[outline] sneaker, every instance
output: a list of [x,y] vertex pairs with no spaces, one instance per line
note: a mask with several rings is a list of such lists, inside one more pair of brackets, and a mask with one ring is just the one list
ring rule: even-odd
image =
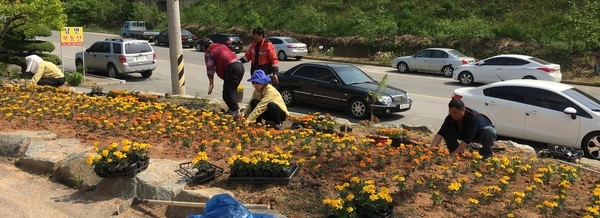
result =
[[277,125],[274,125],[274,129],[278,130],[282,130],[283,128],[283,126],[279,124],[275,124]]
[[492,155],[484,155],[482,159],[480,159],[484,162],[488,159],[492,157]]

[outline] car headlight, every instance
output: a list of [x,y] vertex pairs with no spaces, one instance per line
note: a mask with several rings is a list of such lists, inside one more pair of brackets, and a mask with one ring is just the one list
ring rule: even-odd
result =
[[380,96],[378,99],[379,102],[386,104],[390,104],[392,102],[392,98],[389,96]]
[[410,100],[409,94],[407,92],[406,94],[406,99],[409,100]]

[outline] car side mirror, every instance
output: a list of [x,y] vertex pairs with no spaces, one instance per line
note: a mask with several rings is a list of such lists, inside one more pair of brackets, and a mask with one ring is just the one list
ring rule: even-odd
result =
[[568,114],[570,114],[572,119],[574,119],[572,120],[576,119],[576,116],[577,110],[571,107],[568,107],[564,109],[563,113]]
[[86,52],[90,52],[90,49],[89,48],[84,51]]
[[334,84],[338,85],[339,83],[337,79],[332,79],[328,81],[332,84]]
[[482,61],[479,61],[474,64],[478,66],[485,64],[484,63],[486,62]]

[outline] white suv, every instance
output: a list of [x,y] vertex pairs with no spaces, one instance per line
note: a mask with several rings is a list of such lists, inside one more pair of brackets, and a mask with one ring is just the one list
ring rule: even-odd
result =
[[75,62],[76,66],[79,67],[85,66],[88,70],[92,70],[107,71],[109,77],[114,78],[131,73],[140,73],[145,78],[149,78],[157,66],[157,57],[151,45],[145,40],[126,39],[114,38],[109,38],[103,41],[97,41],[89,48],[82,52],[76,53]]

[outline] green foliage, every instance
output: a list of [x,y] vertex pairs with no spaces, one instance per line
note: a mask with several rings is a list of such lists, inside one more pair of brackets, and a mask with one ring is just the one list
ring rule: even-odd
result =
[[0,15],[5,16],[4,20],[9,21],[0,23],[0,41],[2,41],[7,34],[17,31],[24,34],[25,38],[31,38],[38,34],[39,25],[42,25],[57,29],[61,28],[65,26],[67,17],[63,10],[63,3],[59,0],[30,0],[26,1],[20,1],[10,4],[0,4]]
[[82,84],[83,80],[83,75],[80,73],[77,72],[73,73],[69,73],[65,74],[65,80],[70,84],[68,85],[74,86],[78,86]]
[[159,11],[157,5],[148,6],[141,2],[133,2],[133,9],[131,15],[129,19],[133,20],[137,20],[146,21],[146,27],[149,29],[154,29],[159,23],[167,20],[167,13]]
[[51,52],[55,50],[55,45],[51,42],[38,40],[30,41],[14,41],[10,40],[12,41],[6,41],[2,43],[2,47],[6,49],[17,51],[23,51],[28,53],[45,52]]

